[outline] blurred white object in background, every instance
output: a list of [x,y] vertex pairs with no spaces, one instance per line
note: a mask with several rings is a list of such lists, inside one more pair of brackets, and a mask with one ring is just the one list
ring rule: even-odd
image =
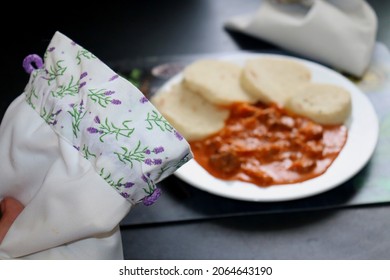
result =
[[278,1],[264,0],[256,12],[249,14],[236,16],[228,20],[225,24],[227,28],[256,37],[274,44],[284,49],[328,65],[338,70],[357,76],[361,76],[369,64],[375,42],[377,29],[377,17],[372,8],[364,0],[346,0],[342,1],[328,0],[282,0]]

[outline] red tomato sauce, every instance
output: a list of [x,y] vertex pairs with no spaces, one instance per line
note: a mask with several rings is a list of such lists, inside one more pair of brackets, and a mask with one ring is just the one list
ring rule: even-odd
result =
[[300,182],[316,177],[324,173],[340,153],[347,140],[347,128],[343,125],[336,125],[328,126],[320,125],[306,118],[293,115],[278,107],[261,104],[252,105],[244,103],[235,103],[230,108],[230,115],[225,124],[224,128],[217,133],[205,139],[198,141],[194,141],[190,143],[196,161],[212,175],[218,178],[226,180],[238,180],[252,183],[259,186],[267,186],[279,184],[288,184]]

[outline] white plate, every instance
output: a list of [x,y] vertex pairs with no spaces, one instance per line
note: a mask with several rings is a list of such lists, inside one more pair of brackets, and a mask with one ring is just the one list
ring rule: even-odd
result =
[[[368,98],[351,82],[343,76],[336,72],[321,65],[301,59],[278,55],[244,53],[240,53],[236,55],[224,55],[213,58],[221,59],[242,65],[247,59],[259,57],[281,57],[302,62],[312,71],[312,81],[317,82],[321,82],[338,85],[346,89],[350,92],[352,99],[352,111],[351,116],[347,124],[348,128],[348,135],[347,142],[337,158],[324,174],[318,177],[299,183],[284,185],[276,185],[268,187],[260,187],[253,184],[239,181],[226,181],[215,178],[206,171],[193,159],[175,172],[175,175],[184,181],[200,189],[219,196],[240,200],[266,202],[292,200],[307,197],[318,194],[336,187],[351,178],[360,170],[364,167],[372,155],[376,145],[379,132],[378,119],[374,109]],[[168,89],[174,84],[179,83],[182,79],[182,74],[180,73],[165,84],[161,89]]]

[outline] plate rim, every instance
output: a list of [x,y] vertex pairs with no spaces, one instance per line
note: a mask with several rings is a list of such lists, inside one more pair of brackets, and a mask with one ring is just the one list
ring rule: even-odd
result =
[[[239,52],[235,53],[208,55],[204,59],[216,59],[233,62],[242,66],[246,59],[265,57],[281,58],[300,62],[306,65],[311,71],[312,75],[318,72],[325,76],[335,76],[337,80],[341,81],[348,89],[352,89],[351,95],[353,104],[357,102],[363,103],[369,113],[370,117],[376,123],[370,123],[371,133],[371,144],[367,147],[363,158],[360,158],[359,163],[348,174],[337,181],[321,187],[299,192],[300,191],[291,192],[282,196],[264,195],[268,190],[302,186],[310,184],[316,184],[318,180],[329,174],[329,170],[336,168],[335,163],[339,162],[345,152],[343,152],[350,143],[350,129],[348,129],[348,137],[345,145],[340,154],[325,173],[317,177],[299,183],[278,185],[274,185],[267,187],[261,187],[247,182],[222,180],[214,177],[205,170],[193,159],[188,162],[174,173],[175,176],[192,186],[206,192],[219,196],[236,200],[256,202],[276,202],[300,199],[320,194],[335,188],[346,182],[358,173],[368,162],[372,156],[376,148],[379,136],[379,122],[377,114],[373,105],[365,93],[349,80],[334,70],[321,64],[305,59],[287,55],[267,53],[245,52]],[[243,188],[248,187],[257,189],[262,195],[253,196],[252,194],[244,195],[228,191],[224,192],[209,186],[197,182],[188,177],[187,173],[189,168],[201,169],[210,179],[210,185],[215,184],[226,185],[227,187],[239,185]],[[173,85],[181,81],[182,77],[182,70],[163,84],[156,93],[157,95],[167,90]],[[355,124],[352,116],[355,116],[353,107],[352,109],[350,125]],[[340,86],[340,82],[334,83]],[[357,92],[358,97],[354,96]]]

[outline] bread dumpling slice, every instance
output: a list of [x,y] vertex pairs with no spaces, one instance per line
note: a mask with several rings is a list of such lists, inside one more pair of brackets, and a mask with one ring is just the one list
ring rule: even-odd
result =
[[310,81],[311,77],[311,72],[304,64],[289,59],[264,57],[247,60],[242,72],[241,80],[241,84],[244,89],[260,101],[266,104],[274,103],[281,107],[283,107],[296,87],[300,87],[301,85]]
[[256,99],[252,96],[243,90],[240,84],[240,78],[242,69],[240,66],[230,62],[210,59],[203,60],[200,60],[193,63],[186,67],[183,73],[184,79],[183,79],[185,87],[198,93],[211,103],[218,105],[229,105],[235,102],[244,102],[255,103]]
[[286,104],[286,109],[291,111],[299,115],[305,116],[320,124],[329,125],[336,125],[345,123],[351,112],[351,97],[349,92],[343,88],[339,86],[329,84],[313,83],[309,83],[296,91],[296,92]]
[[201,140],[217,132],[224,127],[225,121],[229,115],[229,110],[218,107],[209,102],[201,96],[182,86],[182,84],[176,84],[168,91],[159,93],[150,100],[166,119],[189,141]]

